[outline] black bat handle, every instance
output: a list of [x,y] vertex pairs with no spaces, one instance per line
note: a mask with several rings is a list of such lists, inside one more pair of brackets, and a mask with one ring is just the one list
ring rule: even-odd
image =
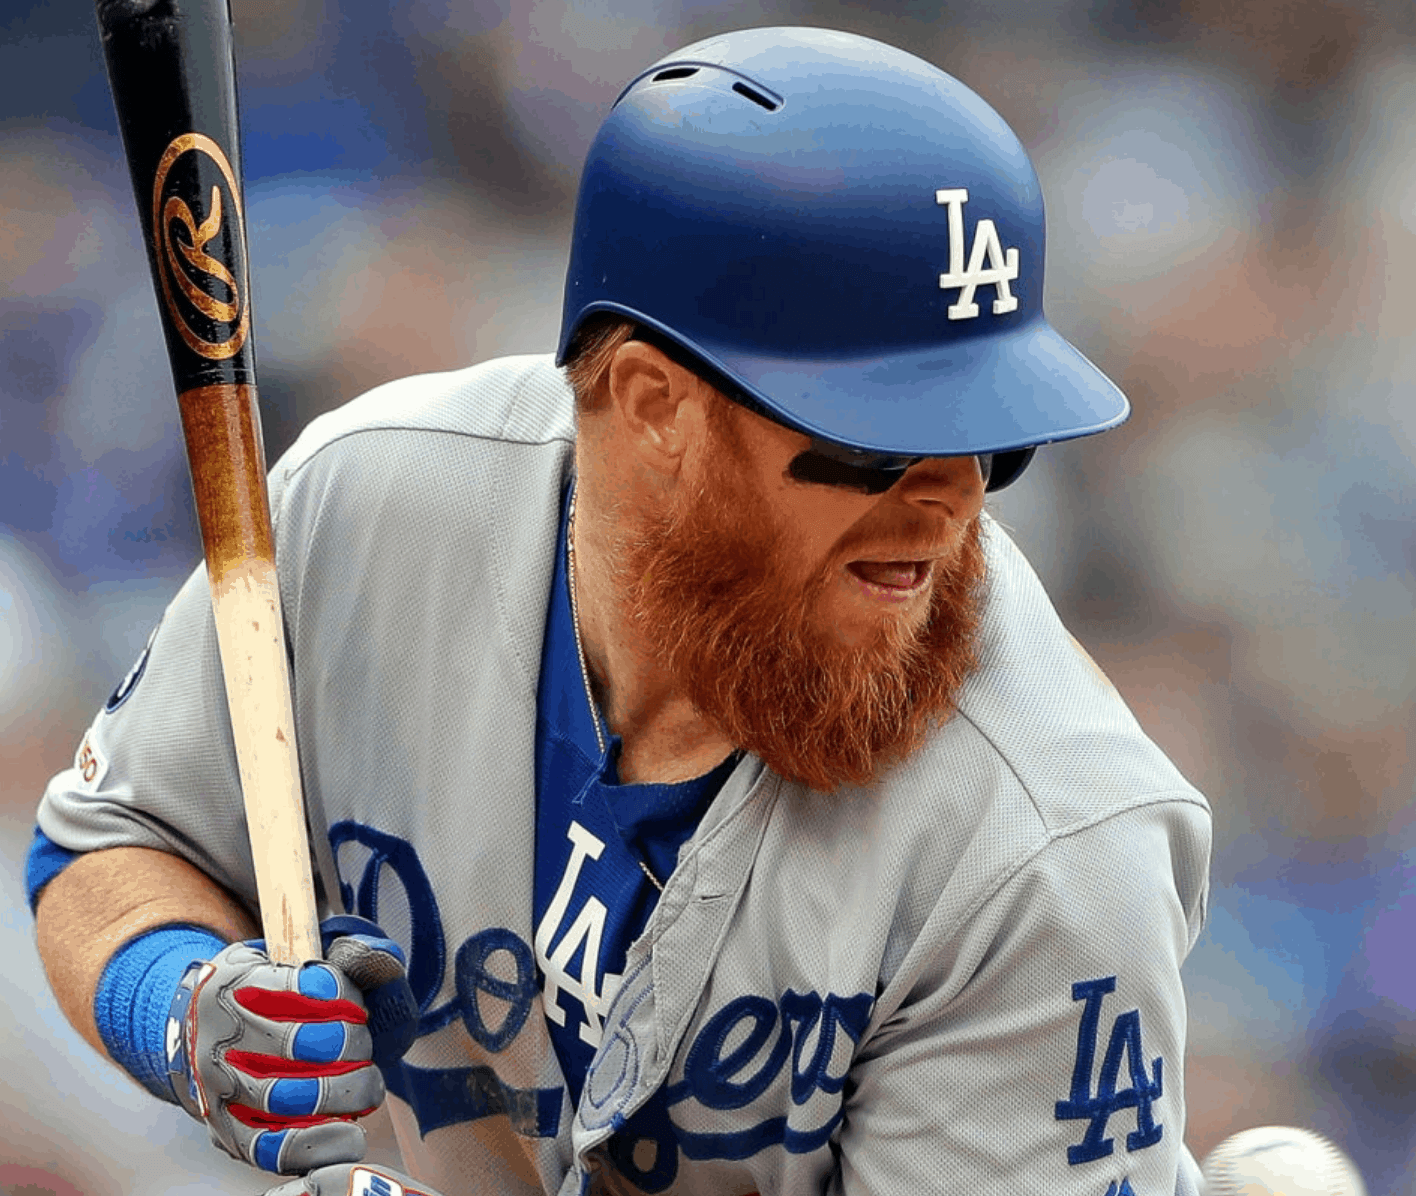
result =
[[250,385],[256,380],[231,18],[229,0],[97,0],[96,13],[177,391],[215,385]]

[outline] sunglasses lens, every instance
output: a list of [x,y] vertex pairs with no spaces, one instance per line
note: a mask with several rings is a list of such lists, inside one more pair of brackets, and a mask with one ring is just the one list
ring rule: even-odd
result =
[[[813,448],[797,455],[790,463],[788,472],[795,480],[815,484],[853,489],[872,495],[883,493],[891,488],[911,466],[926,458],[918,457],[900,457],[856,452],[813,439]],[[993,459],[991,454],[982,454],[978,459],[984,487],[989,483]],[[825,445],[827,452],[820,451]]]
[[815,484],[856,489],[872,495],[885,492],[903,476],[907,466],[875,467],[848,463],[809,450],[794,457],[789,466],[789,474],[796,480]]

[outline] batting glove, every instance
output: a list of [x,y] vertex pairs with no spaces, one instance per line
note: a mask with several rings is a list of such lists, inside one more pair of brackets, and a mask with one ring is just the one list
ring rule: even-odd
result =
[[271,1188],[264,1196],[440,1196],[435,1190],[391,1168],[376,1166],[345,1164],[320,1168],[299,1179]]
[[168,1077],[176,1097],[189,1114],[206,1123],[214,1143],[231,1156],[277,1174],[295,1174],[330,1164],[358,1161],[366,1149],[365,1132],[353,1119],[374,1112],[386,1096],[379,1066],[393,1066],[414,1039],[418,1012],[407,981],[403,951],[370,921],[342,915],[321,925],[326,961],[296,966],[272,963],[261,940],[229,945],[208,962],[193,964],[183,978],[169,1013],[167,1035]]

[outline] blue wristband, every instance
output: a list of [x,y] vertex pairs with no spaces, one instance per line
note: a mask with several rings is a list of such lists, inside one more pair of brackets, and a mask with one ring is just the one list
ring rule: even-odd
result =
[[112,1058],[156,1096],[170,1103],[177,1103],[168,1078],[166,1035],[168,1014],[182,976],[192,962],[211,959],[228,944],[210,930],[188,925],[167,925],[145,933],[124,944],[109,958],[94,995],[94,1015],[99,1035]]

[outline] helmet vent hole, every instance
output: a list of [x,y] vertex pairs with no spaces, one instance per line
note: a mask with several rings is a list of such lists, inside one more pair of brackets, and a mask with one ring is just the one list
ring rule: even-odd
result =
[[775,111],[780,105],[760,92],[740,82],[735,82],[732,87],[733,91],[745,97],[768,111]]
[[671,81],[689,77],[697,73],[699,68],[695,67],[680,67],[667,69],[659,72],[652,77],[652,82]]

